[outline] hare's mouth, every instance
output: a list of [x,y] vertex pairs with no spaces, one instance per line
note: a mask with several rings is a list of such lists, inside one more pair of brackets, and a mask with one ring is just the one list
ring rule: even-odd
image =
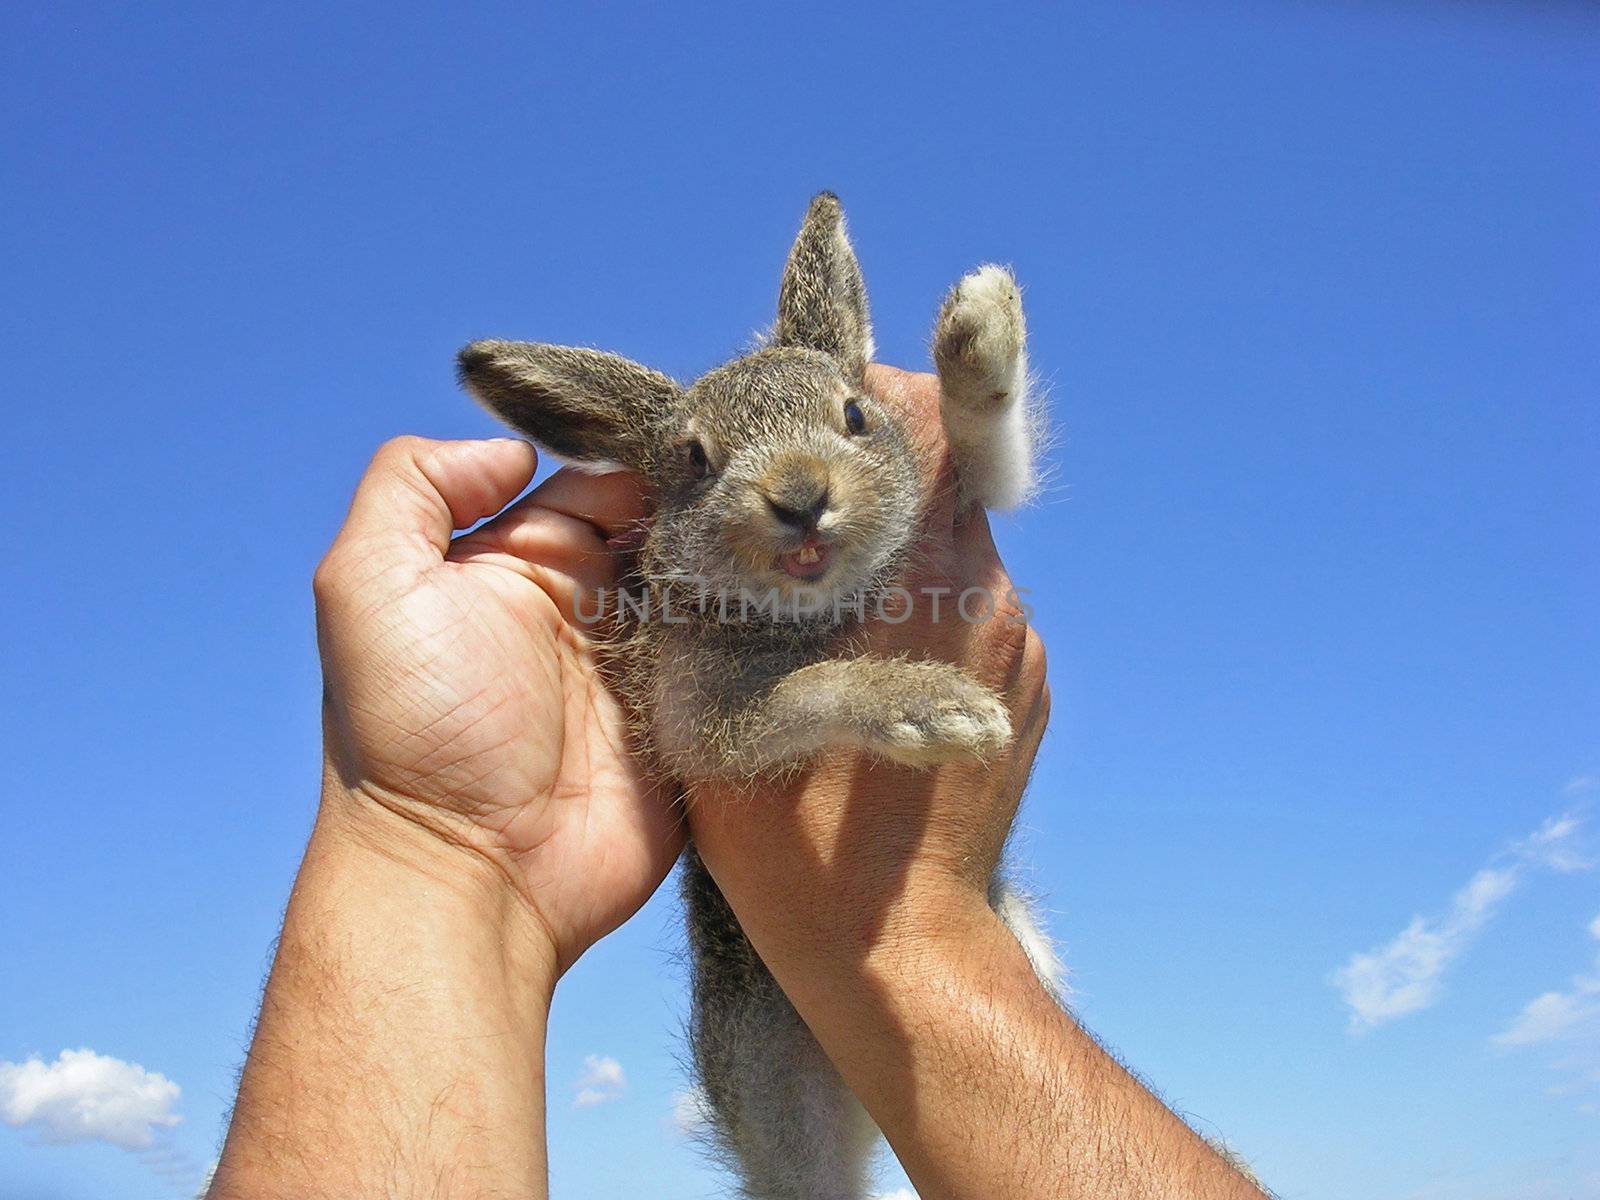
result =
[[778,555],[778,567],[790,577],[807,581],[814,581],[821,578],[828,570],[833,556],[831,547],[813,534],[808,537],[797,549]]

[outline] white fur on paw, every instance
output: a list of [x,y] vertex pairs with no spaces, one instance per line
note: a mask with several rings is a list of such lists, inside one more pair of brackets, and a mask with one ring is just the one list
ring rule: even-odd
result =
[[990,263],[963,277],[947,302],[939,323],[935,354],[942,374],[964,376],[951,399],[988,409],[1022,401],[1026,378],[1025,326],[1019,289],[1009,269]]
[[947,299],[936,328],[934,352],[943,398],[941,413],[959,478],[958,503],[975,502],[989,508],[1008,509],[1026,502],[1037,484],[1034,462],[1035,416],[1031,409],[1025,340],[1026,334],[1020,291],[1009,269],[987,264],[963,278]]
[[962,760],[987,760],[1004,749],[1011,739],[1011,725],[1005,706],[991,693],[974,683],[967,694],[959,699],[931,699],[888,725],[875,741],[873,748],[882,755],[902,764],[921,767]]

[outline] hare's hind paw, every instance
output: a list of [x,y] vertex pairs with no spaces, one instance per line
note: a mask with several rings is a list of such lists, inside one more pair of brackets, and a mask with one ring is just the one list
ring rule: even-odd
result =
[[867,749],[903,765],[925,767],[962,760],[986,761],[1002,751],[1011,740],[1012,730],[1007,709],[992,692],[967,677],[954,676],[944,691],[909,698],[902,704],[889,706],[881,725],[866,737]]
[[1030,410],[1025,326],[1020,291],[1009,269],[989,264],[964,277],[949,294],[941,310],[934,333],[934,356],[942,388],[941,413],[958,481],[958,504],[976,503],[991,508],[1010,508],[1025,502],[1035,487],[1033,418]]
[[956,405],[981,412],[990,411],[1022,398],[1019,393],[1026,383],[1025,325],[1019,289],[1009,269],[991,263],[965,276],[950,292],[940,312],[934,336],[934,357],[947,399]]

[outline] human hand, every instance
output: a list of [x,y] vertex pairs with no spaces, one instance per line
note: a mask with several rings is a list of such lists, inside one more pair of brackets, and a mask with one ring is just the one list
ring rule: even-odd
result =
[[[556,974],[632,914],[659,885],[681,849],[683,835],[671,799],[645,778],[629,752],[623,713],[599,677],[594,650],[573,609],[579,592],[613,584],[613,557],[605,543],[646,511],[634,476],[558,472],[512,509],[499,513],[531,479],[537,458],[533,447],[518,441],[434,442],[407,436],[381,448],[357,489],[346,524],[315,574],[318,632],[325,679],[325,815],[410,857],[420,851],[435,872],[482,871],[494,886],[508,887],[548,935]],[[493,521],[451,541],[451,533],[498,513]]]
[[[1045,728],[1049,707],[1042,644],[1006,598],[1012,589],[980,512],[955,523],[935,378],[873,367],[867,383],[923,435],[924,484],[933,496],[915,568],[905,583],[916,600],[909,620],[867,628],[864,647],[886,653],[925,654],[955,663],[994,689],[1009,707],[1015,737],[1007,752],[989,764],[949,765],[920,773],[845,751],[829,754],[777,792],[751,795],[724,787],[696,787],[687,811],[698,850],[757,951],[844,1080],[886,1135],[921,1197],[942,1200],[974,1196],[1092,1196],[1106,1200],[1242,1200],[1264,1194],[1187,1127],[1084,1032],[1039,981],[1022,947],[988,906],[987,890]],[[980,588],[999,602],[993,619],[972,622],[952,609],[966,588]],[[938,621],[927,588],[944,588]]]

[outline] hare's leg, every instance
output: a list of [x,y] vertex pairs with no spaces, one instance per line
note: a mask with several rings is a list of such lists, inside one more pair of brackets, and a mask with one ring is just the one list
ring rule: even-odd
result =
[[1021,945],[1039,979],[1058,1001],[1064,999],[1068,991],[1065,979],[1065,970],[1052,940],[1040,921],[1035,905],[1027,895],[1010,884],[997,872],[990,880],[988,895],[989,905]]
[[688,713],[672,708],[665,695],[657,706],[656,739],[677,774],[687,778],[757,776],[803,760],[833,746],[852,746],[907,765],[928,766],[955,760],[991,758],[1011,740],[1009,714],[997,696],[964,672],[946,663],[861,656],[814,663],[791,672],[762,694],[742,699],[732,711]]
[[692,849],[686,854],[682,878],[693,963],[692,1053],[704,1099],[703,1110],[714,1145],[739,1173],[743,1195],[752,1200],[859,1200],[866,1195],[877,1132],[749,943],[713,880]]
[[963,505],[975,503],[991,508],[1009,508],[1026,501],[1035,484],[1032,419],[1029,406],[1025,324],[1019,289],[1009,269],[987,264],[963,278],[950,292],[941,309],[934,332],[933,351],[942,391],[942,416],[959,484],[958,501]]

